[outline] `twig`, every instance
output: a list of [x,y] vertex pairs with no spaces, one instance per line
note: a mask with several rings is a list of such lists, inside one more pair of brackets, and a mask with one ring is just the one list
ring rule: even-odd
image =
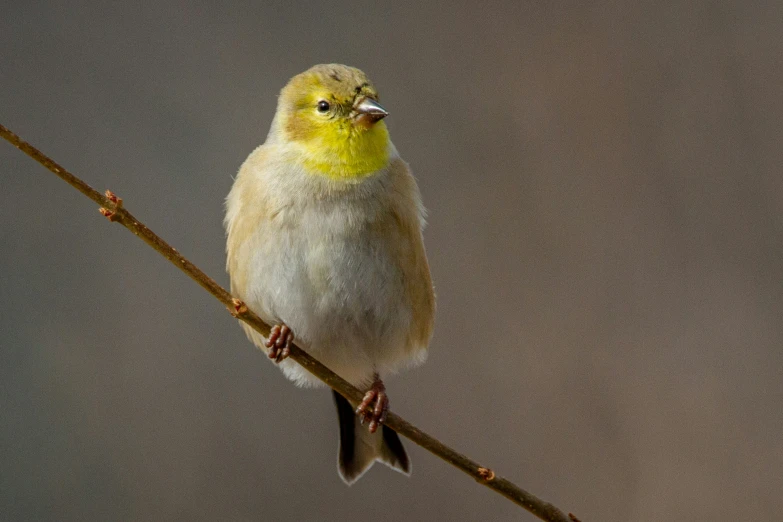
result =
[[[232,315],[248,324],[263,335],[268,336],[271,328],[241,301],[235,298],[165,241],[148,228],[123,207],[122,200],[109,190],[103,195],[0,124],[0,134],[5,139],[92,200],[101,206],[100,212],[111,221],[120,223],[179,268],[226,306]],[[482,466],[430,436],[395,414],[390,412],[385,424],[405,437],[471,476],[478,482],[497,492],[543,520],[553,522],[570,522],[576,519],[572,514],[566,515],[555,506],[538,498],[498,475],[492,470]],[[355,406],[362,400],[363,393],[323,365],[296,345],[291,347],[290,357],[348,400]]]

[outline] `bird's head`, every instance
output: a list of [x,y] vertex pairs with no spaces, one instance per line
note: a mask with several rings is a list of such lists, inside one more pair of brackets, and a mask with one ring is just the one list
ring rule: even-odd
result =
[[304,166],[308,171],[334,178],[357,179],[377,171],[388,164],[390,153],[389,135],[383,119],[388,113],[379,103],[378,93],[364,73],[356,68],[335,64],[315,66],[291,79],[281,92],[279,99],[276,118],[280,137],[288,143],[295,143],[304,153]]

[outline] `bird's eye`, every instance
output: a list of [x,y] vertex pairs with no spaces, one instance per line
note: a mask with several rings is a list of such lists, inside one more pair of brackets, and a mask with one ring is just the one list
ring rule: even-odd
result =
[[318,102],[317,107],[318,112],[323,113],[324,113],[328,112],[330,108],[330,104],[326,101],[322,100]]

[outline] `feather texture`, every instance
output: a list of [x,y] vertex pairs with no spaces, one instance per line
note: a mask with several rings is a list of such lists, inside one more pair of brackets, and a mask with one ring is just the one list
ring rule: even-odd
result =
[[[434,296],[421,231],[425,222],[418,189],[407,165],[400,159],[391,145],[393,158],[388,167],[355,182],[315,176],[286,160],[285,144],[269,144],[254,151],[242,167],[227,200],[228,262],[232,292],[269,323],[285,322],[294,332],[297,342],[334,371],[356,385],[365,384],[375,372],[386,373],[423,362],[433,326]],[[302,386],[321,384],[293,361],[285,360],[279,365],[287,376]],[[261,348],[265,340],[252,329],[245,327],[251,340]]]

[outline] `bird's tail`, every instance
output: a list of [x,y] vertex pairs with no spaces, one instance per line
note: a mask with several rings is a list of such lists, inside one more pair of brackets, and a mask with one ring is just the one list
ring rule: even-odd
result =
[[340,436],[338,454],[338,472],[341,478],[349,485],[359,479],[373,464],[377,460],[402,473],[409,475],[411,467],[409,458],[396,432],[384,425],[374,434],[370,433],[366,425],[361,425],[359,419],[350,403],[338,393],[333,391],[334,399],[338,413]]

